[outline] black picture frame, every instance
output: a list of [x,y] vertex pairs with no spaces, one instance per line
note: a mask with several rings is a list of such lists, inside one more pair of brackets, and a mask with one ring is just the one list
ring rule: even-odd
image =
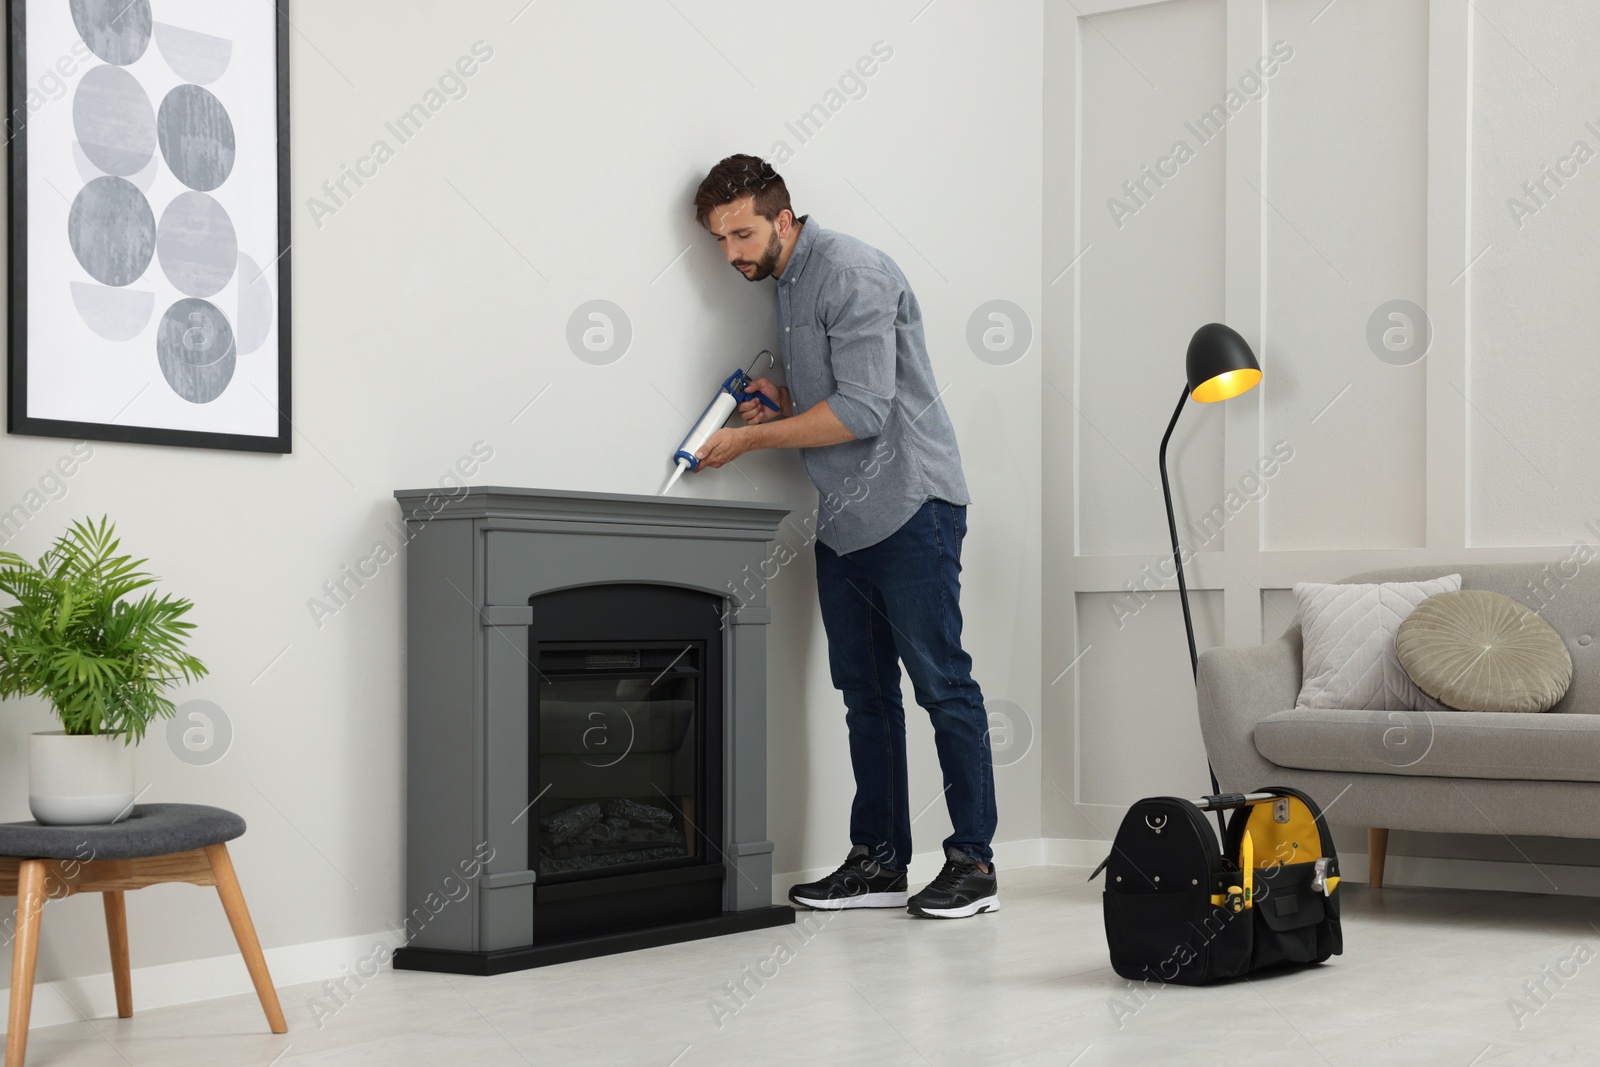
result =
[[8,381],[7,430],[10,434],[289,454],[292,450],[292,370],[290,148],[290,25],[286,0],[274,0],[277,161],[277,269],[278,423],[276,436],[241,434],[42,418],[28,414],[28,269],[27,98],[30,84],[26,58],[26,0],[5,0],[10,43],[6,125],[8,160]]

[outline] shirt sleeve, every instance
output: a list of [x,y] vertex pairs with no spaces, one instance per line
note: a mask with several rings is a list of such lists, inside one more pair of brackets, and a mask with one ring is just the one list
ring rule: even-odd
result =
[[841,271],[826,285],[822,306],[836,391],[825,400],[843,425],[859,440],[878,436],[888,418],[895,395],[897,360],[896,322],[902,287],[891,275],[873,268],[849,268]]

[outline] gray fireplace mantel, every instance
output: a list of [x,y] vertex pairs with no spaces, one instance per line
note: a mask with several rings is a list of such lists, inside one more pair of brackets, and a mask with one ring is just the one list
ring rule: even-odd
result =
[[[724,618],[724,812],[724,914],[771,912],[771,848],[766,825],[766,583],[744,580],[758,572],[787,509],[754,503],[486,486],[395,491],[406,527],[407,709],[406,902],[408,943],[395,960],[427,950],[500,956],[534,944],[534,864],[529,854],[529,820],[530,597],[572,587],[621,582],[661,583],[708,592],[731,600]],[[472,890],[456,901],[444,881],[452,877]]]

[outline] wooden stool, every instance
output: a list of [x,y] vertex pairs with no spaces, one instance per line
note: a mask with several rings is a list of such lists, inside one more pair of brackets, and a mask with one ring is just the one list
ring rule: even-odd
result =
[[83,892],[100,892],[103,896],[119,1018],[132,1017],[132,996],[124,892],[166,882],[183,882],[216,888],[273,1033],[286,1033],[287,1026],[224,841],[242,836],[246,825],[240,816],[220,808],[187,804],[137,804],[128,817],[114,824],[83,826],[46,826],[33,822],[0,824],[0,894],[18,897],[5,1067],[24,1067],[42,908],[47,900]]

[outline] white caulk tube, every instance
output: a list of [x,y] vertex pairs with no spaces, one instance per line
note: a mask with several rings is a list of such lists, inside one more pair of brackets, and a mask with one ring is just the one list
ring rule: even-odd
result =
[[666,495],[685,471],[698,469],[699,462],[695,457],[696,453],[714,433],[724,425],[738,404],[737,398],[728,391],[720,389],[674,454],[677,467],[660,495]]

